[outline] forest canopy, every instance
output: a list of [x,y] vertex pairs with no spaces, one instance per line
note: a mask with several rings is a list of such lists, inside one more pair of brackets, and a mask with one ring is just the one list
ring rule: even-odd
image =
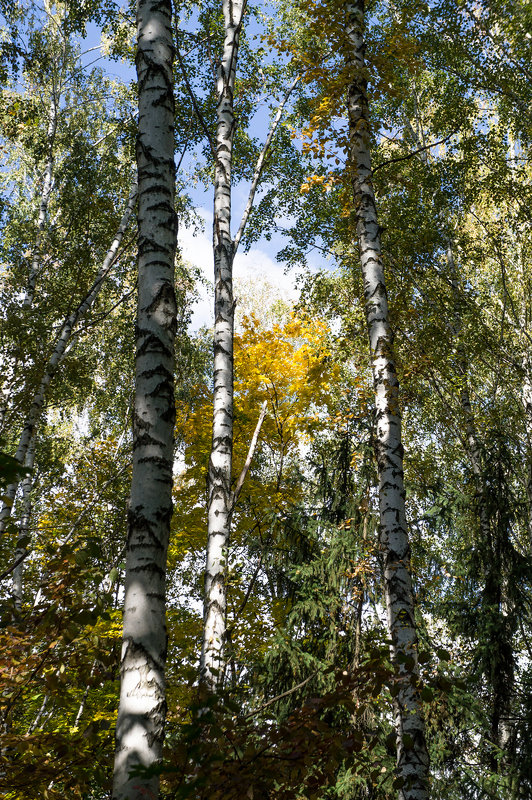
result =
[[0,0],[0,794],[8,800],[186,800],[517,800],[532,797],[532,8],[530,0],[129,0]]

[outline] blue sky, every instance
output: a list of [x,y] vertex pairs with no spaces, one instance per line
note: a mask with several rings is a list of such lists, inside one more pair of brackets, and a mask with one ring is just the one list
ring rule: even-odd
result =
[[[298,293],[295,288],[296,274],[285,274],[285,265],[277,261],[276,255],[287,242],[281,235],[274,235],[270,242],[262,238],[247,254],[241,249],[236,257],[234,270],[236,294],[239,281],[255,277],[268,280],[286,301],[296,301]],[[179,243],[184,259],[199,268],[207,281],[212,283],[213,261],[211,240],[212,210],[212,190],[199,185],[189,187],[188,191],[199,218],[203,223],[204,230],[200,231],[180,225]],[[93,62],[110,76],[127,84],[135,79],[134,65],[123,61],[115,61],[102,56],[98,59],[98,52],[91,49],[100,46],[101,31],[96,25],[90,24],[87,30],[87,35],[82,45],[84,50],[92,50],[83,57],[83,63]],[[207,285],[200,288],[201,298],[194,311],[192,326],[195,330],[202,325],[212,326],[212,297]],[[240,183],[233,188],[233,233],[237,230],[248,195],[249,186]],[[263,142],[268,132],[268,114],[265,108],[255,117],[253,134]],[[319,256],[314,256],[313,267],[324,266]]]

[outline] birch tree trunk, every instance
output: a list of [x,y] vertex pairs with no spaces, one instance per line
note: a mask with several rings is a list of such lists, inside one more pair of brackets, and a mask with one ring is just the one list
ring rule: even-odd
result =
[[[24,559],[27,553],[29,522],[31,511],[31,491],[33,484],[33,478],[31,474],[27,474],[23,480],[21,498],[22,511],[20,519],[18,538],[14,556],[15,562],[19,562],[13,571],[12,583],[13,591],[13,597],[15,609],[15,614],[18,618],[22,612],[23,590],[23,581]],[[33,437],[28,448],[24,463],[24,465],[27,469],[32,470],[34,465],[35,445],[35,438]]]
[[225,585],[226,557],[229,540],[232,513],[250,465],[265,412],[263,407],[250,448],[246,464],[233,492],[231,488],[233,436],[233,353],[234,307],[232,284],[233,263],[249,219],[267,154],[279,125],[286,105],[299,80],[298,76],[292,81],[279,105],[255,166],[244,211],[235,237],[231,239],[231,180],[233,139],[236,123],[234,111],[234,89],[240,34],[247,0],[223,0],[225,34],[223,53],[217,71],[217,129],[214,149],[215,165],[213,240],[215,276],[214,368],[213,433],[208,475],[208,533],[204,596],[204,622],[199,681],[211,691],[222,685],[225,667],[224,650],[226,631],[226,589]]
[[232,270],[235,248],[231,236],[231,185],[232,147],[235,124],[233,98],[240,31],[244,9],[244,0],[223,0],[225,32],[223,55],[218,68],[217,81],[217,121],[213,234],[215,282],[214,362],[213,431],[208,473],[208,533],[204,596],[204,622],[200,672],[201,681],[212,691],[222,682],[226,606],[225,572],[226,552],[229,538],[232,503],[231,481],[233,440],[233,349],[234,307],[232,283]]
[[410,548],[406,524],[399,388],[393,354],[393,338],[390,326],[385,281],[381,256],[380,228],[377,215],[372,176],[366,70],[364,56],[364,0],[347,3],[348,64],[352,69],[353,79],[348,88],[348,109],[351,165],[357,232],[364,286],[364,294],[375,394],[376,419],[375,442],[378,469],[380,522],[379,541],[384,560],[384,577],[388,627],[391,640],[391,656],[398,673],[398,692],[395,704],[395,723],[397,735],[397,773],[404,783],[399,790],[399,800],[426,800],[429,795],[429,760],[419,691],[416,680],[418,673],[417,637],[410,567]]
[[[92,306],[98,295],[115,259],[135,206],[137,195],[137,186],[135,182],[130,193],[128,203],[115,238],[91,288],[83,300],[78,306],[65,320],[55,344],[54,349],[46,365],[38,388],[34,396],[27,415],[15,455],[16,460],[22,465],[25,460],[31,440],[35,433],[38,422],[45,406],[47,391],[65,355],[75,327]],[[0,535],[4,530],[10,515],[20,481],[20,478],[8,486],[5,495],[6,499],[0,512]]]
[[56,96],[56,90],[52,87],[48,117],[47,140],[47,161],[43,176],[43,181],[40,199],[36,234],[27,286],[23,302],[23,307],[28,310],[32,305],[35,293],[37,278],[41,268],[41,259],[42,241],[53,182],[53,175],[55,159],[54,150],[57,127],[58,103],[60,98]]
[[525,378],[523,383],[522,396],[522,401],[525,417],[525,426],[527,441],[527,464],[526,487],[528,511],[527,518],[527,522],[529,542],[529,553],[532,557],[532,377],[528,357],[524,358],[524,366]]
[[136,378],[133,417],[133,466],[127,541],[120,698],[116,731],[116,750],[112,796],[114,800],[156,800],[159,788],[159,775],[142,774],[142,769],[157,766],[161,761],[166,709],[165,688],[166,635],[165,604],[166,558],[172,509],[172,478],[175,411],[174,388],[174,342],[176,330],[176,302],[174,284],[174,270],[177,228],[174,207],[175,184],[172,7],[171,0],[137,0],[137,66],[139,115],[137,145],[139,199],[138,214],[138,296],[136,338]]

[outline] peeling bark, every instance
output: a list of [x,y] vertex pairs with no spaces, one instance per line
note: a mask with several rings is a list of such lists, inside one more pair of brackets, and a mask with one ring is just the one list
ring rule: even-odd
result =
[[139,197],[138,218],[138,298],[136,332],[136,377],[133,416],[133,471],[128,519],[120,699],[117,720],[113,800],[144,800],[158,797],[159,776],[142,772],[159,764],[162,756],[166,710],[165,683],[166,641],[165,600],[166,558],[172,509],[172,476],[175,411],[174,388],[174,344],[177,314],[174,281],[174,272],[177,226],[174,208],[175,185],[172,6],[170,0],[137,0],[137,60],[139,127],[137,141],[137,158]]
[[380,512],[379,543],[384,562],[384,578],[388,628],[392,642],[391,655],[398,674],[398,692],[395,703],[395,723],[397,734],[397,773],[405,782],[399,790],[399,800],[427,800],[429,793],[429,759],[425,738],[425,729],[418,686],[417,638],[410,566],[410,548],[406,523],[399,387],[393,353],[393,338],[390,326],[385,281],[381,255],[380,227],[378,220],[372,176],[366,70],[364,56],[364,0],[347,4],[347,33],[349,48],[348,63],[352,70],[353,79],[348,88],[348,108],[351,168],[357,232],[364,286],[364,294],[375,394],[375,443],[379,480],[379,508]]

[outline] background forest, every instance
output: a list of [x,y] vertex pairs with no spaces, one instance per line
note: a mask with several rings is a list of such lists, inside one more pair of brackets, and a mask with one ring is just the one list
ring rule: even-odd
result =
[[[145,797],[271,800],[422,800],[430,795],[414,778],[426,737],[433,800],[514,800],[532,797],[532,4],[529,0],[305,0],[174,2],[170,29],[175,54],[164,102],[174,122],[175,212],[179,229],[175,266],[175,420],[167,561],[159,569],[168,638],[165,686],[156,708],[166,728],[162,757],[138,762],[133,778],[142,788],[113,790],[117,800]],[[131,544],[135,403],[135,359],[141,327],[136,314],[143,244],[136,160],[142,159],[142,79],[134,2],[0,0],[0,492],[0,794],[8,800],[110,797],[120,678],[124,595]],[[398,562],[409,567],[415,599],[412,651],[397,649],[383,586],[390,585],[382,532],[382,454],[378,440],[380,414],[367,286],[361,221],[371,198],[362,186],[368,175],[377,199],[372,231],[381,246],[389,314],[395,362],[383,393],[398,378],[409,552]],[[231,420],[231,443],[213,441],[213,410],[227,366],[227,342],[234,350],[233,404],[217,410]],[[217,480],[225,493],[224,508],[215,508]],[[225,538],[216,556],[212,548],[223,522]],[[213,314],[213,262],[216,266],[216,323]],[[406,727],[415,717],[421,738]]]

